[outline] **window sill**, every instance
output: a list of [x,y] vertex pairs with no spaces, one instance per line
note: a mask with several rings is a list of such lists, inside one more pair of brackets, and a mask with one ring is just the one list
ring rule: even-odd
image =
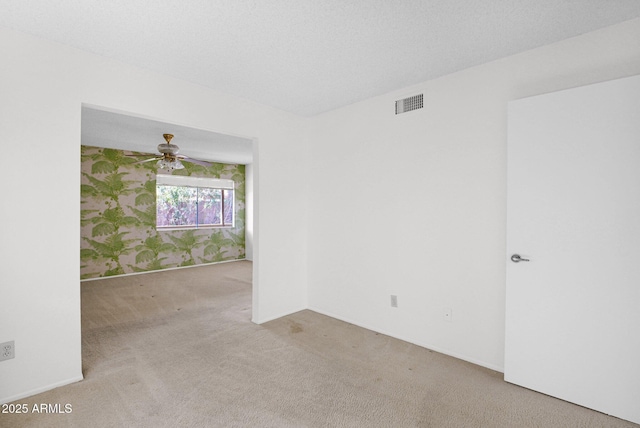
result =
[[157,232],[170,231],[179,231],[192,230],[215,229],[231,229],[235,226],[227,225],[219,225],[221,226],[214,225],[209,226],[201,226],[197,227],[185,226],[178,226],[156,227]]

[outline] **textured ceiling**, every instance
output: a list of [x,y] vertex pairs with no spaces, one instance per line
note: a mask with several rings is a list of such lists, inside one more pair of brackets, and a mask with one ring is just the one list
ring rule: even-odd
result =
[[162,0],[0,0],[1,25],[76,47],[300,115],[309,116],[486,62],[574,36],[640,16],[640,1],[636,0]]

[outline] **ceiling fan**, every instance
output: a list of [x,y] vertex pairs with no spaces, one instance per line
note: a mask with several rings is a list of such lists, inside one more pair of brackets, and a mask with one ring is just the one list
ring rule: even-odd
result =
[[[183,155],[179,155],[179,148],[176,144],[171,144],[171,141],[174,136],[173,134],[162,134],[167,143],[162,143],[157,146],[157,149],[160,154],[152,158],[136,162],[139,163],[143,163],[158,160],[157,164],[158,168],[171,171],[177,169],[183,169],[184,167],[181,161],[193,163],[204,166],[211,166],[211,163],[191,158]],[[131,156],[139,157],[140,155],[132,154]]]

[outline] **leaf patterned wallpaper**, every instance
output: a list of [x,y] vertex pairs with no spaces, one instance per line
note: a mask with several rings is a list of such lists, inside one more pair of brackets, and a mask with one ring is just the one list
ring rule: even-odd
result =
[[172,174],[229,179],[235,181],[235,228],[208,228],[184,230],[156,230],[155,224],[156,210],[155,202],[156,168],[155,162],[136,163],[138,159],[126,156],[126,151],[88,146],[81,146],[81,279],[102,277],[245,258],[245,166],[216,163],[209,167],[184,162],[185,169],[175,170]]

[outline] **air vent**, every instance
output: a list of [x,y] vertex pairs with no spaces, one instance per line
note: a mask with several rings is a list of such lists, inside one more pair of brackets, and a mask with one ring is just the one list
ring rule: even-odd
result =
[[395,106],[396,115],[414,110],[423,108],[423,93],[418,95],[413,96],[400,100],[396,101]]

